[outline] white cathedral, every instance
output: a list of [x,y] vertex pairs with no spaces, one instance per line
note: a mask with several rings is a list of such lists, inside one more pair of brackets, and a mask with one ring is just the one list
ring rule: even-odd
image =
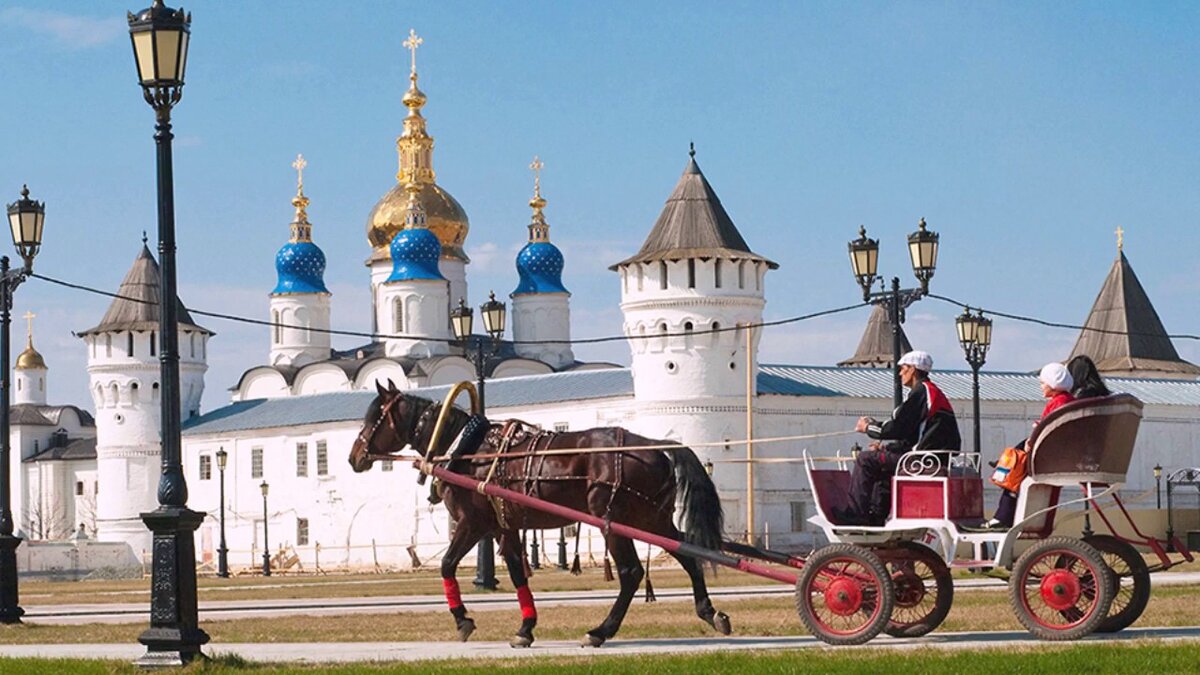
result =
[[[307,568],[409,567],[435,559],[448,542],[449,524],[443,507],[429,505],[408,463],[378,462],[370,472],[355,475],[345,459],[379,381],[440,400],[451,383],[475,379],[474,367],[450,332],[450,311],[468,296],[467,213],[436,180],[415,63],[403,101],[408,110],[399,139],[397,183],[372,209],[367,221],[373,332],[384,337],[350,350],[332,350],[329,333],[332,296],[322,279],[326,261],[307,218],[302,158],[290,238],[275,257],[278,282],[269,299],[270,328],[265,363],[245,370],[225,407],[199,414],[211,331],[198,325],[179,304],[183,459],[192,508],[209,514],[195,536],[202,564],[214,564],[219,543],[221,481],[230,564],[234,569],[261,566],[265,517],[271,554],[283,549]],[[768,273],[779,265],[752,250],[701,171],[693,152],[639,252],[614,264],[632,366],[578,362],[571,349],[570,294],[563,283],[564,257],[551,241],[545,200],[535,182],[528,242],[516,259],[518,282],[510,295],[513,337],[488,366],[488,417],[517,417],[558,431],[613,425],[695,446],[702,461],[709,462],[725,508],[728,536],[753,535],[783,549],[812,542],[812,497],[799,463],[770,463],[748,471],[746,439],[811,436],[849,430],[859,415],[885,416],[891,407],[890,325],[877,307],[855,355],[836,366],[760,365],[758,355]],[[31,341],[16,361],[13,421],[15,509],[26,539],[62,539],[73,535],[127,544],[136,558],[148,551],[150,536],[138,514],[154,509],[159,470],[158,265],[144,246],[99,325],[79,333],[87,352],[94,417],[79,407],[46,404],[47,365]],[[1084,331],[1074,351],[1093,356],[1115,390],[1131,392],[1148,404],[1129,481],[1134,489],[1152,486],[1151,465],[1200,467],[1200,368],[1180,359],[1123,252],[1115,262],[1087,321],[1089,327],[1138,332],[1138,337]],[[1034,375],[984,371],[981,375],[983,451],[997,450],[1024,437],[1043,405]],[[853,435],[784,443],[756,442],[751,450],[757,459],[794,459],[805,449],[825,456],[848,451]],[[934,377],[954,402],[965,439],[972,434],[970,373],[940,368],[958,358],[947,353],[935,366]]]

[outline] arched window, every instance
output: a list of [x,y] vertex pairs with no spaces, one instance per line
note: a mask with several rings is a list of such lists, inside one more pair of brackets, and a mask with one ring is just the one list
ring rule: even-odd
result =
[[157,336],[156,331],[151,331],[150,333],[149,350],[149,354],[154,357],[157,353]]
[[642,264],[638,263],[636,266],[636,290],[641,291],[643,290],[643,279],[644,273]]
[[281,322],[280,312],[277,310],[272,311],[273,344],[282,344],[283,328]]
[[668,288],[668,267],[666,261],[659,261],[660,289],[665,290]]
[[694,326],[692,322],[688,321],[684,323],[684,330],[689,333],[693,331]]
[[404,324],[404,315],[403,298],[397,297],[393,299],[393,333],[402,335],[405,331]]
[[722,260],[718,259],[714,259],[714,288],[722,288]]
[[129,331],[127,335],[127,356],[134,357],[134,335],[133,331]]
[[195,333],[189,332],[188,333],[190,352],[190,357],[195,358],[196,354],[196,348]]
[[688,288],[696,288],[696,274],[695,259],[687,259],[687,280]]
[[755,277],[755,289],[761,291],[762,275],[762,270],[760,269],[760,265],[756,262],[753,266],[753,270]]
[[105,357],[112,357],[112,333],[105,333]]
[[744,260],[738,262],[737,269],[738,289],[745,289],[745,269],[746,263]]

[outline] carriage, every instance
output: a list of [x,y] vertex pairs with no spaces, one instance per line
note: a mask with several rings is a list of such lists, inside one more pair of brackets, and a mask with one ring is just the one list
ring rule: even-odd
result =
[[[351,462],[360,472],[371,460],[397,457],[376,447],[381,430],[391,429],[394,444],[418,447],[420,472],[432,476],[461,503],[482,503],[504,531],[506,506],[545,524],[578,522],[598,527],[615,548],[622,591],[606,621],[585,636],[584,646],[598,646],[615,634],[642,577],[637,558],[623,564],[618,554],[632,551],[631,539],[659,547],[676,557],[692,577],[697,614],[721,633],[730,633],[730,620],[710,604],[697,561],[724,566],[794,586],[797,611],[803,623],[817,638],[834,645],[862,644],[883,632],[899,637],[918,637],[936,629],[949,613],[954,593],[953,570],[1010,570],[1009,597],[1018,620],[1035,636],[1049,640],[1073,640],[1095,632],[1116,632],[1134,623],[1150,596],[1150,573],[1177,564],[1168,549],[1193,559],[1180,540],[1162,541],[1141,532],[1117,492],[1129,467],[1143,405],[1127,394],[1071,402],[1045,417],[1028,440],[1028,474],[1020,486],[1015,526],[1004,530],[983,530],[983,485],[978,454],[924,450],[905,454],[892,481],[890,516],[882,526],[840,525],[830,516],[845,506],[851,457],[802,457],[818,510],[811,521],[823,530],[830,543],[802,557],[726,540],[697,539],[670,526],[674,497],[659,507],[668,514],[667,524],[613,516],[612,506],[621,478],[621,464],[590,464],[608,477],[607,509],[597,508],[590,483],[586,503],[529,490],[529,470],[539,459],[592,447],[577,439],[539,449],[536,435],[525,451],[484,453],[466,457],[435,452],[447,413],[466,418],[451,405],[462,390],[474,395],[469,382],[452,388],[434,423],[430,419],[439,407],[427,404],[407,419],[397,411],[404,396],[392,387],[382,388],[351,454]],[[506,550],[502,549],[521,603],[523,623],[510,644],[531,645],[536,615],[515,548]],[[1062,510],[1080,505],[1102,520],[1111,534],[1086,534],[1077,538],[1051,535]],[[699,464],[690,449],[669,454],[679,481],[691,481],[690,497],[716,501],[712,481],[695,475]],[[448,601],[463,641],[475,628],[466,615],[453,574],[460,558],[448,553],[442,567]],[[657,446],[628,447],[619,429],[614,437],[602,435],[596,457],[625,456]],[[519,458],[527,470],[522,479],[496,480],[496,468]],[[450,551],[473,547],[478,532],[463,540],[461,524]],[[699,528],[705,511],[694,508],[683,516]],[[470,421],[459,421],[455,445],[470,433]],[[1149,566],[1134,546],[1150,549],[1158,561]],[[1118,527],[1105,509],[1114,507],[1124,522]],[[472,459],[476,472],[461,470]]]

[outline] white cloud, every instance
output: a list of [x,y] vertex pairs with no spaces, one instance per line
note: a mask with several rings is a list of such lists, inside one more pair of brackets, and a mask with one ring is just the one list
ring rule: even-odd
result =
[[120,17],[104,18],[97,18],[67,14],[59,11],[10,8],[0,12],[0,23],[17,26],[52,38],[58,45],[71,49],[85,49],[109,43],[121,37],[127,29],[127,25]]

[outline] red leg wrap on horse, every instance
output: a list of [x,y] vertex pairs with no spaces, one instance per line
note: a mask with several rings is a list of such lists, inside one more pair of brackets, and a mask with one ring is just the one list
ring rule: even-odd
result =
[[537,614],[532,594],[527,584],[516,589],[517,597],[521,610],[522,618],[527,619],[536,618]]
[[463,606],[459,585],[456,579],[452,578],[444,578],[443,581],[445,596],[451,609]]

